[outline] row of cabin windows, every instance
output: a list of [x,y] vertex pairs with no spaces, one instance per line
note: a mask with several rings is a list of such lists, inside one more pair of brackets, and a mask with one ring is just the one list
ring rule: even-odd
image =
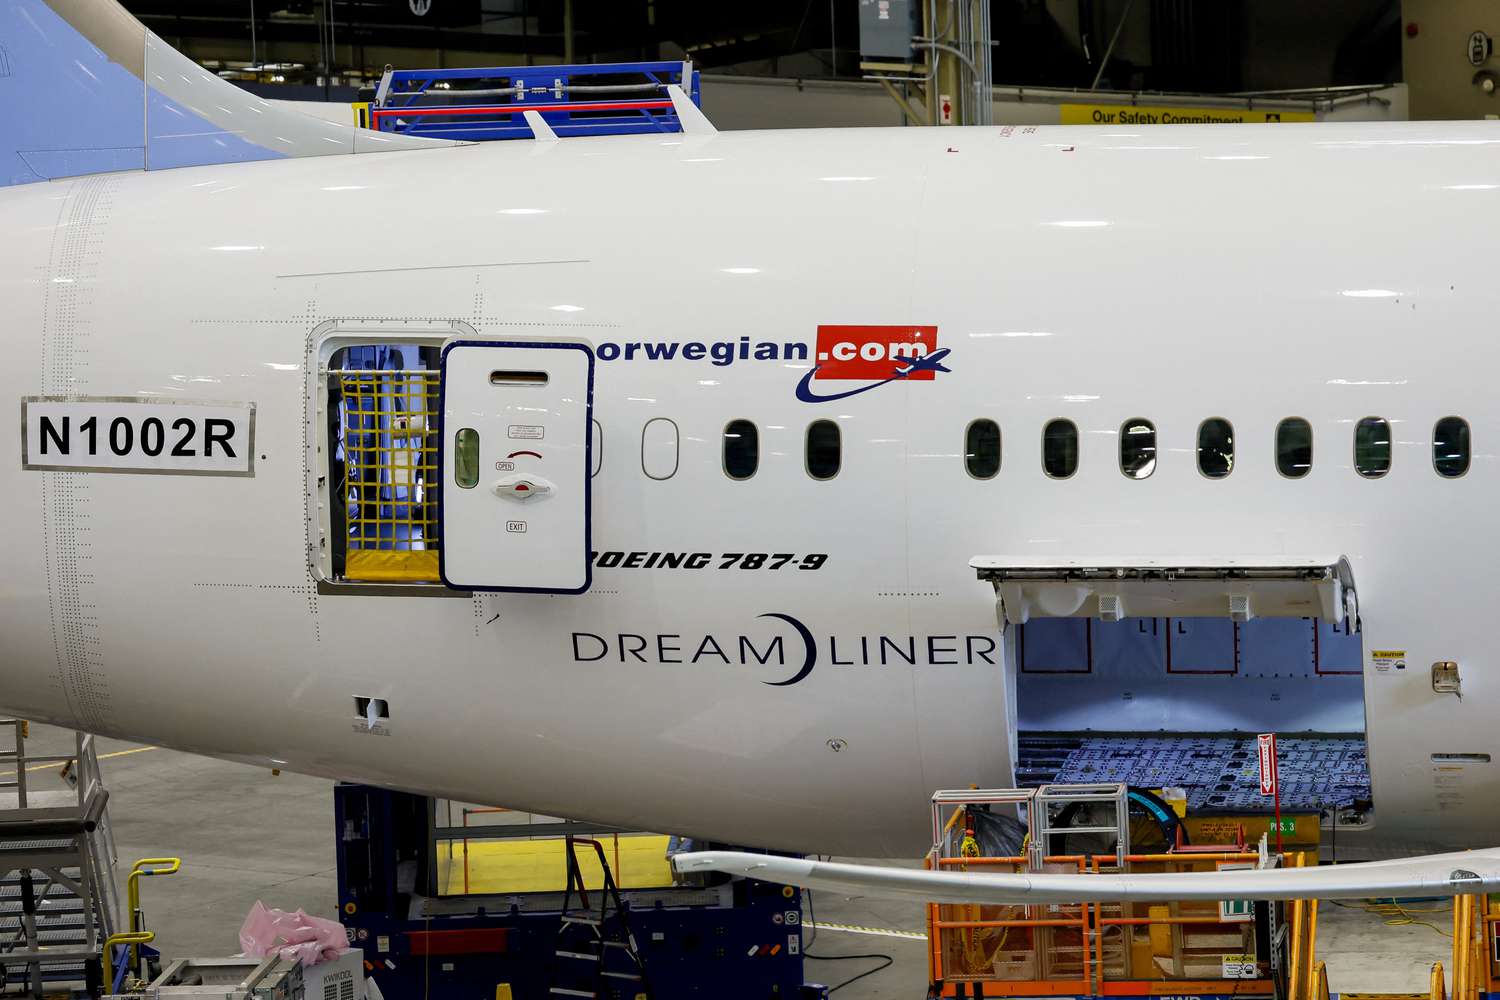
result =
[[[841,430],[835,422],[827,419],[810,422],[806,430],[804,440],[804,458],[806,471],[811,478],[821,481],[832,480],[841,470],[842,453]],[[757,473],[760,455],[758,427],[751,421],[737,418],[725,426],[722,438],[723,471],[730,479],[741,481],[751,479]],[[665,418],[654,418],[643,427],[642,446],[642,468],[648,477],[659,480],[671,478],[678,469],[678,433],[675,423]]]
[[[815,480],[824,481],[834,478],[841,469],[841,432],[839,426],[832,420],[816,420],[809,424],[805,433],[805,465],[808,475]],[[759,455],[758,430],[750,420],[737,419],[726,425],[723,440],[723,463],[726,474],[732,479],[743,480],[751,478],[758,469]]]
[[[828,420],[818,420],[810,423],[805,432],[805,467],[809,476],[815,480],[824,481],[834,478],[841,469],[841,430],[835,422]],[[757,472],[759,460],[758,428],[750,420],[736,419],[726,425],[723,436],[723,464],[726,475],[735,480],[747,480]]]
[[[1380,478],[1389,472],[1392,459],[1392,438],[1389,420],[1367,416],[1356,423],[1354,434],[1354,468],[1364,478]],[[1235,433],[1230,421],[1216,417],[1205,420],[1198,427],[1196,454],[1199,473],[1210,479],[1224,479],[1233,471],[1235,462]],[[1313,456],[1313,432],[1309,421],[1293,416],[1280,421],[1275,431],[1275,459],[1278,472],[1286,478],[1299,479],[1311,472]],[[1437,420],[1432,434],[1433,462],[1436,473],[1447,479],[1464,475],[1470,466],[1470,430],[1467,421],[1454,415]],[[1132,418],[1121,425],[1119,437],[1119,460],[1122,473],[1130,479],[1145,479],[1155,471],[1157,456],[1156,425],[1143,418]],[[1066,480],[1076,473],[1079,461],[1079,436],[1077,426],[1070,420],[1060,418],[1047,422],[1042,433],[1042,467],[1047,477]],[[970,422],[965,433],[965,464],[970,477],[983,480],[995,477],[1001,465],[1001,441],[999,425],[987,418]]]
[[[1236,456],[1234,427],[1228,420],[1216,417],[1205,420],[1198,427],[1196,454],[1199,473],[1210,479],[1223,479],[1233,472]],[[1380,478],[1389,472],[1393,456],[1390,422],[1381,417],[1366,417],[1356,424],[1354,435],[1354,468],[1364,478]],[[1286,478],[1302,478],[1312,470],[1313,434],[1309,421],[1294,416],[1280,421],[1275,431],[1275,459],[1278,472]],[[1119,454],[1121,473],[1132,479],[1147,479],[1155,470],[1157,459],[1156,425],[1143,418],[1131,418],[1120,427]],[[1432,440],[1434,469],[1445,479],[1462,476],[1470,466],[1470,432],[1468,423],[1460,417],[1445,417],[1435,423]],[[754,477],[759,465],[759,430],[751,420],[735,419],[724,427],[722,442],[723,471],[730,479],[741,481]],[[1079,431],[1073,421],[1061,418],[1047,422],[1042,433],[1042,465],[1046,476],[1067,480],[1077,472],[1079,461]],[[808,425],[805,435],[805,468],[811,478],[824,482],[835,477],[841,469],[841,432],[834,420],[816,420]],[[983,480],[995,477],[1001,466],[1001,432],[995,420],[977,419],[965,430],[965,464],[970,477]],[[669,420],[658,418],[648,422],[643,432],[642,463],[648,477],[670,479],[677,467],[676,426]]]

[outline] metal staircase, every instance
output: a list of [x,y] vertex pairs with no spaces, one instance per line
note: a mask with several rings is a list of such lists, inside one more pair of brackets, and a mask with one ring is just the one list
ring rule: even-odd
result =
[[[93,737],[76,733],[73,754],[31,756],[26,750],[27,726],[22,720],[0,719],[0,802],[0,986],[38,998],[69,985],[95,990],[101,982],[100,956],[104,943],[119,927],[120,903],[114,876],[115,850],[107,812],[108,794],[101,780]],[[55,766],[70,787],[33,788],[39,774]]]

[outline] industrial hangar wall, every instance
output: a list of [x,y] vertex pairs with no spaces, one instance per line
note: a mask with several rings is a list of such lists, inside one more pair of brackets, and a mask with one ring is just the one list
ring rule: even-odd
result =
[[[721,129],[758,129],[872,126],[896,126],[904,124],[900,106],[876,83],[703,75],[703,108]],[[998,124],[1037,125],[1064,123],[1063,106],[1168,105],[1179,108],[1236,110],[1273,108],[1306,113],[1309,101],[1253,101],[1183,96],[1011,88],[995,88],[994,121]],[[1406,120],[1409,116],[1406,86],[1396,85],[1342,98],[1329,107],[1320,107],[1314,114],[1319,121]]]

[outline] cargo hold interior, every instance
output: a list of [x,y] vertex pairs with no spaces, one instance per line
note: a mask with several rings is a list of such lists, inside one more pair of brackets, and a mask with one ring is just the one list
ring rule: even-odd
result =
[[1038,618],[1014,627],[1008,653],[1014,671],[1018,737],[1017,784],[1121,782],[1147,789],[1182,788],[1190,813],[1264,815],[1272,810],[1272,799],[1261,794],[1255,743],[1257,733],[1277,733],[1282,812],[1320,815],[1324,827],[1357,828],[1373,819],[1365,736],[1361,637],[1357,625],[1331,624],[1319,618],[1273,617],[1251,619],[1134,617],[1111,622],[1081,617]]

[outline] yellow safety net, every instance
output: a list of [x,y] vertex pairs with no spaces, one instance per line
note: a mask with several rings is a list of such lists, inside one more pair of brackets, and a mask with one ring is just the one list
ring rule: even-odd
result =
[[344,579],[371,582],[434,582],[439,580],[438,553],[441,541],[437,516],[439,397],[439,374],[431,370],[370,370],[330,371],[330,384],[337,387],[341,427],[339,444],[343,460],[343,482],[339,484],[346,512]]

